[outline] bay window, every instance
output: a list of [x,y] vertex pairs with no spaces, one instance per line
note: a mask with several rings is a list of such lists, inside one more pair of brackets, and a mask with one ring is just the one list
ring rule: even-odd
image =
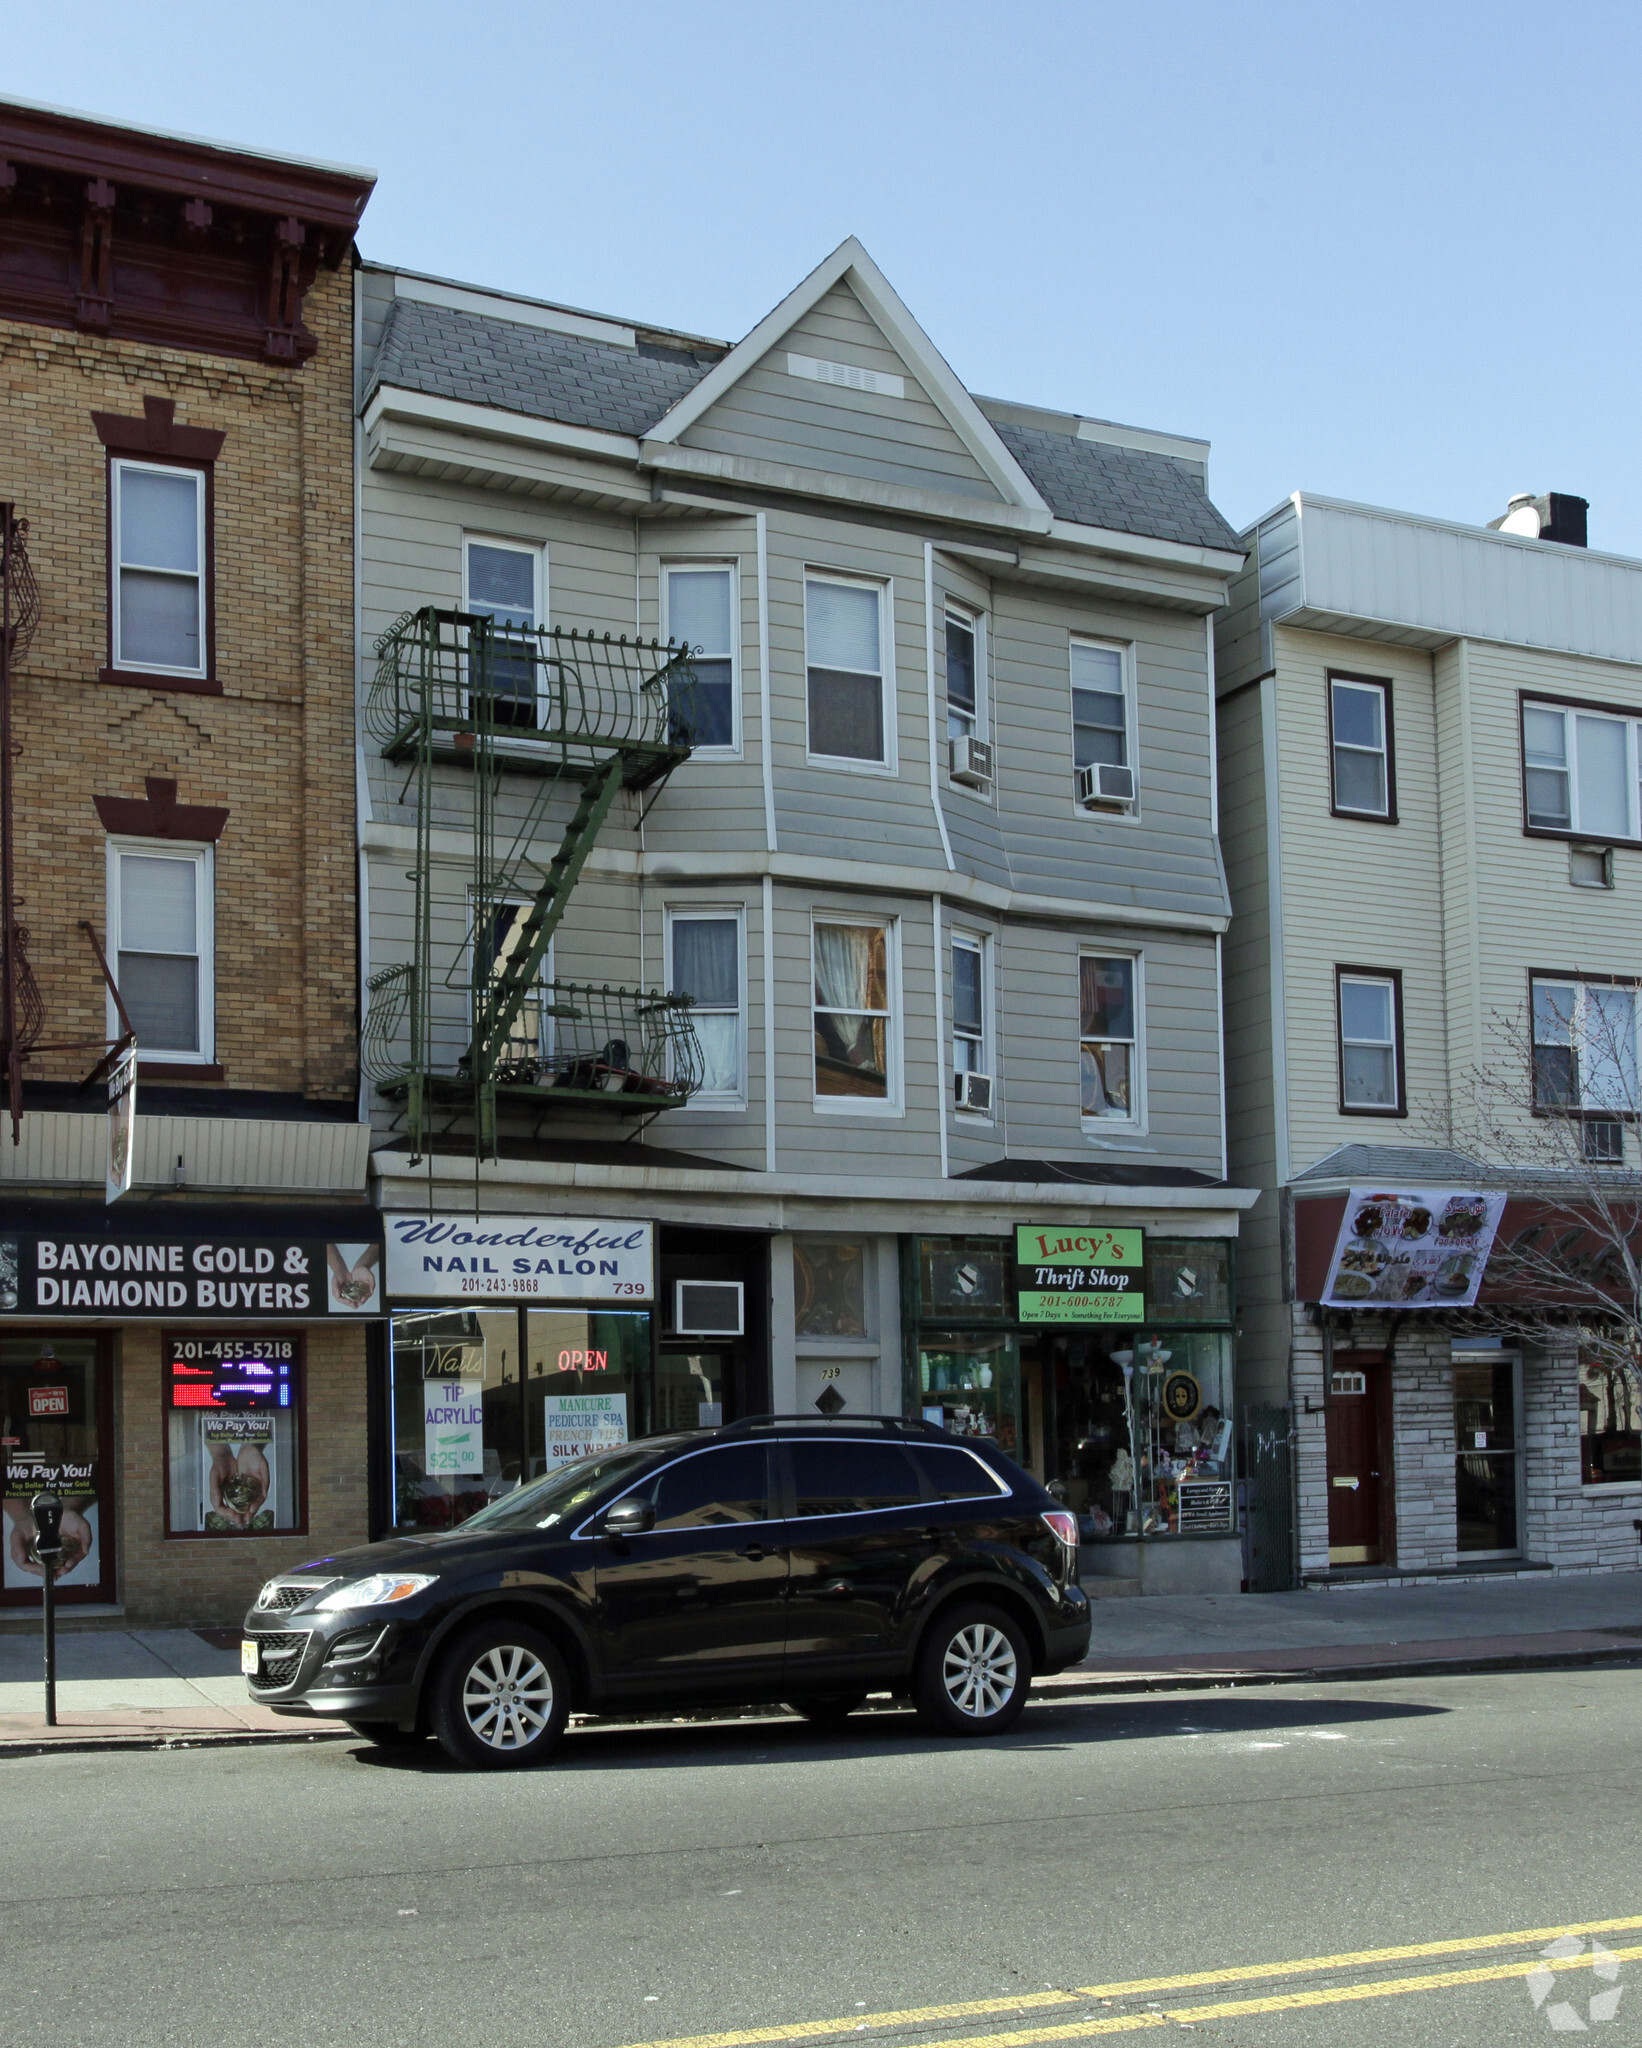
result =
[[1639,818],[1639,774],[1642,770],[1641,720],[1592,710],[1526,702],[1521,713],[1526,824],[1532,829],[1567,832],[1592,840],[1642,839]]
[[805,583],[808,749],[812,757],[861,765],[892,766],[891,737],[885,707],[884,617],[886,594],[884,586],[811,575]]

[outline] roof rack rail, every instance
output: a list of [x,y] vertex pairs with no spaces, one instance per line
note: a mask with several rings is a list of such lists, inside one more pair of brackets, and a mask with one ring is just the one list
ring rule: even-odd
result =
[[793,1412],[784,1414],[770,1413],[748,1416],[722,1427],[720,1434],[731,1435],[779,1425],[802,1424],[808,1426],[837,1428],[847,1426],[874,1425],[890,1433],[943,1439],[949,1434],[946,1430],[923,1419],[887,1415],[842,1413],[829,1417],[818,1412]]

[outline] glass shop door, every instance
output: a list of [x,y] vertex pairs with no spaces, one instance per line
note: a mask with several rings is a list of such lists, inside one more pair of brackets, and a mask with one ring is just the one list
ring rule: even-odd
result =
[[40,1491],[54,1492],[65,1502],[61,1528],[63,1552],[57,1567],[56,1591],[64,1606],[111,1603],[115,1600],[113,1468],[110,1373],[103,1357],[103,1340],[94,1334],[8,1335],[0,1339],[0,1436],[4,1459],[0,1606],[39,1606],[44,1574],[34,1547],[35,1527],[30,1501]]

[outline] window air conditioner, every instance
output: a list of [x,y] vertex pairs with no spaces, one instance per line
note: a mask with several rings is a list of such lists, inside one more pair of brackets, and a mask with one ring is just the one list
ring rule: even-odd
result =
[[1587,1160],[1599,1163],[1622,1163],[1624,1155],[1623,1126],[1619,1119],[1603,1118],[1586,1118],[1583,1127],[1583,1154]]
[[1134,772],[1130,767],[1101,763],[1081,769],[1077,774],[1077,800],[1081,807],[1120,810],[1132,810],[1136,793]]
[[989,787],[993,778],[992,746],[969,735],[953,736],[949,741],[949,774],[954,781],[976,787]]
[[983,1114],[991,1114],[993,1085],[992,1077],[976,1072],[962,1072],[955,1075],[955,1092],[957,1108]]
[[741,1282],[679,1280],[674,1283],[674,1334],[710,1336],[740,1336],[744,1331],[743,1286]]

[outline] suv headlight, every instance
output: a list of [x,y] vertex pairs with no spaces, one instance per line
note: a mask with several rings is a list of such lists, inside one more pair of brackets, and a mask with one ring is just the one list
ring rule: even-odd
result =
[[339,1586],[317,1602],[317,1611],[332,1611],[397,1603],[435,1583],[437,1575],[379,1573]]

